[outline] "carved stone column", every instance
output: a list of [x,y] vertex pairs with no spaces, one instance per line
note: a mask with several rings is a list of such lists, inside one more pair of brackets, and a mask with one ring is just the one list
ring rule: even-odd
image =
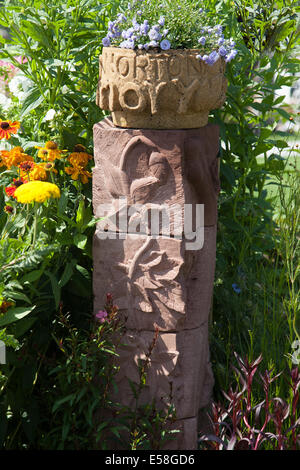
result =
[[[209,403],[213,385],[213,378],[210,365],[208,337],[208,323],[214,278],[217,212],[217,200],[219,185],[217,156],[219,144],[217,125],[207,125],[197,129],[175,130],[132,129],[115,127],[108,118],[94,126],[95,167],[93,174],[93,199],[95,216],[103,216],[106,203],[108,210],[108,219],[98,224],[94,240],[94,278],[95,312],[103,308],[107,291],[112,293],[121,315],[126,321],[126,333],[119,354],[120,371],[117,376],[118,401],[132,407],[134,399],[128,380],[138,383],[138,359],[144,359],[157,327],[159,335],[151,356],[146,384],[141,397],[141,402],[148,403],[155,397],[158,409],[166,409],[171,402],[175,405],[177,420],[173,428],[182,430],[175,440],[166,449],[197,449],[197,417],[199,409]],[[204,242],[202,247],[192,247],[189,230],[179,233],[176,216],[171,214],[171,232],[152,234],[146,229],[137,233],[133,228],[139,219],[138,213],[124,210],[139,204],[147,211],[165,204],[168,208],[184,211],[186,205],[204,204]],[[191,228],[195,231],[197,220]]]

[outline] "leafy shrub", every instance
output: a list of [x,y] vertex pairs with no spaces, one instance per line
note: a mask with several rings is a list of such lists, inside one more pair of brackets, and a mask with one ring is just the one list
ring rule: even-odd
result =
[[274,375],[272,370],[265,370],[264,375],[260,374],[260,382],[265,396],[263,401],[257,404],[253,396],[253,379],[262,360],[262,355],[250,363],[247,358],[243,360],[236,355],[238,368],[234,367],[237,379],[237,385],[234,391],[232,387],[224,394],[227,401],[226,406],[222,403],[213,403],[210,418],[214,434],[199,436],[200,449],[221,450],[300,450],[300,418],[297,411],[297,406],[299,399],[300,376],[298,367],[293,368],[289,373],[288,382],[290,393],[287,401],[275,396],[271,384],[276,381],[280,374]]

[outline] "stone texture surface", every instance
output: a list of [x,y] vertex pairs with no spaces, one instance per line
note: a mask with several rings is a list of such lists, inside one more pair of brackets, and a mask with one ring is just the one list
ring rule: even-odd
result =
[[100,76],[97,97],[97,103],[102,109],[111,111],[114,124],[126,128],[180,129],[187,128],[198,128],[207,124],[209,111],[221,107],[225,100],[227,82],[224,74],[226,61],[219,59],[213,66],[209,66],[196,58],[199,50],[171,50],[158,52],[154,51],[134,50],[111,47],[104,47],[100,60]]
[[[158,408],[166,410],[171,403],[175,406],[177,419],[173,426],[180,431],[175,440],[166,445],[171,449],[195,449],[197,444],[198,410],[209,404],[213,383],[213,377],[210,366],[208,336],[208,320],[211,304],[215,263],[216,230],[219,183],[217,158],[218,148],[218,127],[210,125],[198,129],[180,130],[123,129],[115,127],[109,118],[94,126],[95,160],[96,165],[93,174],[93,199],[95,216],[105,217],[98,224],[94,239],[94,278],[95,312],[103,308],[107,291],[112,294],[126,325],[126,332],[120,345],[118,362],[120,369],[116,377],[118,392],[117,398],[121,403],[130,407],[134,406],[134,397],[129,382],[139,383],[138,362],[146,359],[147,352],[157,330],[158,336],[149,360],[146,384],[140,397],[140,404],[148,403],[155,399]],[[186,204],[204,204],[204,217],[202,223],[204,242],[201,249],[188,249],[188,233],[183,232],[177,218],[179,208],[182,214]],[[157,236],[152,235],[149,224],[140,225],[138,234],[134,229],[141,221],[140,213],[129,214],[123,209],[137,204],[148,210],[163,204],[175,209],[169,234],[164,233],[164,226],[159,223]],[[199,229],[199,221],[195,219],[190,230]],[[103,204],[107,204],[107,211],[103,211]]]

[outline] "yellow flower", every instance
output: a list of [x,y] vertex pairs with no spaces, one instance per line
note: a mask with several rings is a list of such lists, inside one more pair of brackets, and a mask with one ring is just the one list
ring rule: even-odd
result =
[[89,183],[88,182],[88,178],[92,178],[92,174],[88,171],[79,166],[75,167],[71,166],[72,167],[67,167],[65,168],[65,172],[70,175],[73,180],[78,180],[79,176],[80,177],[83,184]]
[[58,172],[55,168],[55,164],[52,162],[42,162],[44,163],[40,163],[39,165],[44,168],[47,172],[52,172],[57,174]]
[[39,202],[44,202],[50,198],[60,198],[60,190],[57,185],[48,182],[38,181],[31,181],[18,187],[15,192],[14,195],[18,202],[24,203]]
[[57,159],[61,159],[63,151],[58,149],[58,147],[56,143],[51,141],[46,142],[46,143],[44,147],[35,147],[39,149],[38,153],[38,157],[46,161],[53,161]]

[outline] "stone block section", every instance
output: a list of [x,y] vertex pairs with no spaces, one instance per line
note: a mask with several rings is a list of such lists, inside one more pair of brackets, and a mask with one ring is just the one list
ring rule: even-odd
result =
[[[135,129],[117,128],[109,118],[94,126],[95,166],[93,173],[93,202],[95,215],[103,218],[97,225],[93,248],[94,271],[93,280],[95,313],[103,309],[107,292],[111,293],[125,323],[125,332],[119,351],[118,364],[120,368],[116,378],[118,391],[116,399],[122,404],[133,408],[135,400],[129,382],[139,384],[139,363],[145,361],[153,338],[157,335],[149,360],[146,383],[139,400],[140,404],[150,403],[154,399],[158,408],[166,411],[171,403],[175,406],[177,421],[172,425],[179,426],[180,432],[174,441],[170,441],[170,449],[197,449],[197,418],[199,409],[208,405],[213,385],[213,377],[210,365],[208,337],[208,321],[211,304],[215,265],[217,206],[219,183],[217,152],[219,148],[217,126],[209,125],[196,129],[174,130]],[[204,205],[204,218],[198,208]]]
[[148,236],[134,235],[127,235],[125,239],[100,239],[99,236],[107,237],[107,232],[96,232],[94,239],[94,274],[93,278],[95,299],[94,304],[96,312],[104,306],[107,291],[113,293],[115,303],[119,308],[120,314],[129,329],[154,331],[157,326],[162,331],[178,331],[200,327],[207,319],[211,304],[214,276],[215,260],[216,226],[204,227],[204,244],[201,250],[186,250],[186,239],[180,240],[173,238],[162,237],[155,239]]
[[205,226],[215,225],[217,220],[217,199],[219,191],[218,161],[217,156],[219,150],[218,131],[218,125],[209,125],[198,129],[180,130],[152,130],[124,129],[113,126],[110,119],[106,119],[94,126],[94,155],[96,167],[93,172],[93,197],[94,211],[97,216],[98,204],[109,203],[125,196],[128,204],[157,205],[167,204],[171,209],[186,204],[204,204],[204,222]]

